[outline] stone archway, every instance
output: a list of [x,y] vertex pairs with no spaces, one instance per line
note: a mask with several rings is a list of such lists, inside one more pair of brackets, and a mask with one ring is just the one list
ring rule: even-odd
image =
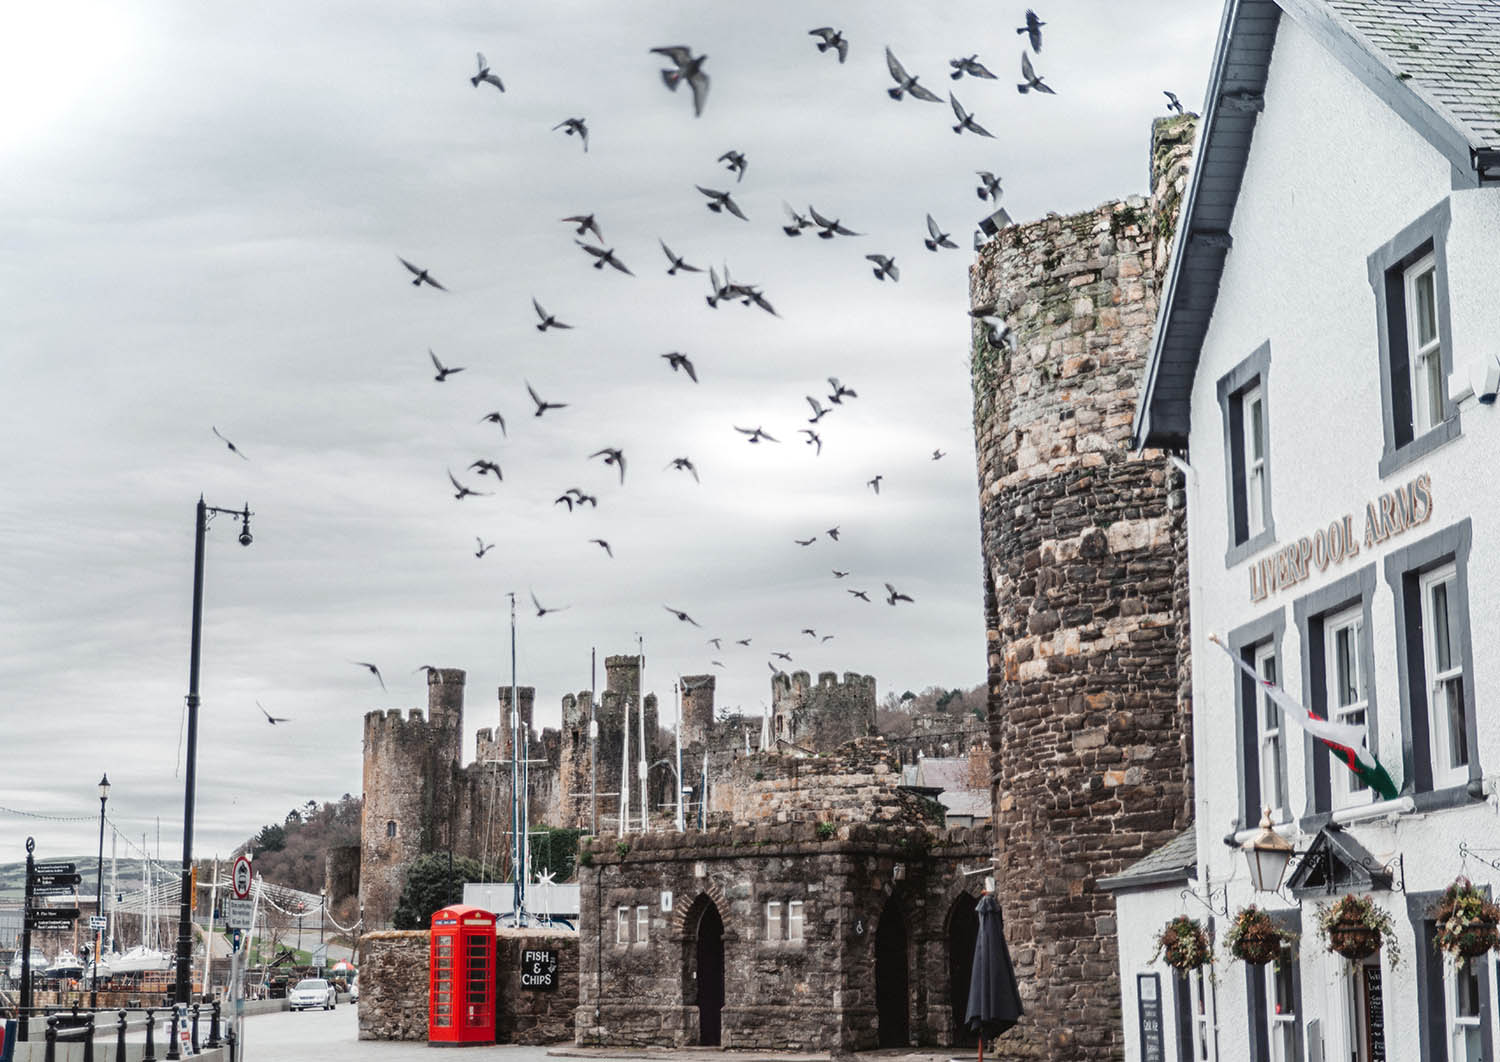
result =
[[956,897],[949,910],[946,935],[949,973],[949,1000],[952,1012],[952,1042],[954,1046],[976,1046],[978,1041],[977,1035],[965,1027],[966,1008],[971,981],[973,958],[978,935],[977,899],[965,891]]
[[875,937],[875,977],[878,1041],[880,1047],[907,1047],[910,1043],[909,938],[907,921],[897,898],[893,895],[888,899],[880,918]]
[[691,904],[683,917],[684,1003],[698,1009],[699,1045],[718,1046],[722,1039],[722,1011],[725,1000],[725,971],[724,924],[714,900],[704,892]]

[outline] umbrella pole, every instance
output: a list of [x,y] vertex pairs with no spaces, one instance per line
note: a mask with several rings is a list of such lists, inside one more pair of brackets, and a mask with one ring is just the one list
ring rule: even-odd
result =
[[978,1040],[978,1062],[984,1062],[984,1047],[982,1030]]

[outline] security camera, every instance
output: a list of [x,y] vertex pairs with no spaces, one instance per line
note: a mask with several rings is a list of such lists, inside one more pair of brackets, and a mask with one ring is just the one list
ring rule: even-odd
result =
[[242,546],[247,547],[252,544],[253,538],[246,524],[242,529],[238,537],[238,541]]

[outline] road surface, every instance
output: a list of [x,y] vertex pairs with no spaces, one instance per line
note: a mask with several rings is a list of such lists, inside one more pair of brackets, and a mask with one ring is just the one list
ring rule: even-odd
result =
[[[274,1012],[245,1018],[244,1062],[434,1062],[434,1050],[424,1042],[400,1043],[357,1039],[357,1006],[344,1001],[333,1011]],[[495,1045],[462,1049],[460,1062],[541,1062],[548,1057],[546,1048]]]

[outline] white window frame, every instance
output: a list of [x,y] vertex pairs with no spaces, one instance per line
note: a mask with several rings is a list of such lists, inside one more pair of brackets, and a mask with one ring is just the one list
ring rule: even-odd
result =
[[800,900],[790,900],[787,905],[787,941],[800,941],[804,939],[804,902]]
[[[1256,684],[1254,710],[1256,714],[1257,756],[1261,809],[1249,809],[1252,813],[1269,807],[1274,822],[1282,822],[1287,820],[1287,781],[1283,766],[1284,760],[1285,722],[1282,718],[1280,710],[1271,699],[1264,685]],[[1281,684],[1280,661],[1273,641],[1268,641],[1254,649],[1252,665],[1257,675],[1277,685]],[[1280,782],[1280,794],[1273,794],[1268,784],[1268,773]],[[1274,726],[1268,719],[1269,715],[1275,719]]]
[[[1478,994],[1484,991],[1484,983],[1476,964],[1482,962],[1489,963],[1491,952],[1483,956],[1462,962],[1445,959],[1443,981],[1446,1042],[1448,1047],[1447,1062],[1482,1062],[1484,1001]],[[1475,981],[1476,1003],[1474,1014],[1458,1014],[1458,979],[1462,968],[1470,968]],[[1472,1030],[1473,1035],[1480,1038],[1477,1053],[1470,1055],[1465,1048],[1465,1041]]]
[[[1436,258],[1435,252],[1426,255],[1402,271],[1408,351],[1408,367],[1411,379],[1412,419],[1413,437],[1419,437],[1442,423],[1445,398],[1445,379],[1442,369],[1442,345],[1437,306],[1438,301]],[[1430,274],[1432,279],[1433,336],[1424,345],[1420,339],[1418,285],[1422,277]]]
[[1290,1000],[1293,1010],[1288,1013],[1278,1013],[1277,1008],[1279,1001],[1276,968],[1280,963],[1295,964],[1298,960],[1295,952],[1288,945],[1283,945],[1280,957],[1264,965],[1267,1034],[1270,1062],[1295,1062],[1296,1052],[1287,1053],[1285,1040],[1288,1033],[1294,1040],[1301,1035],[1297,999]]
[[[1458,735],[1466,758],[1461,764],[1452,762],[1451,751],[1455,743],[1454,722],[1448,709],[1451,697],[1456,696],[1460,711],[1457,726],[1466,728],[1466,712],[1464,663],[1461,646],[1456,644],[1458,629],[1454,612],[1458,581],[1456,563],[1450,563],[1420,576],[1421,619],[1424,635],[1424,677],[1426,681],[1429,742],[1434,789],[1465,785],[1469,778],[1469,763],[1475,752],[1469,745],[1467,731]],[[1450,654],[1449,667],[1439,668],[1438,633],[1433,595],[1438,586],[1446,586],[1447,629],[1449,633]]]
[[618,906],[617,911],[617,925],[616,944],[628,944],[631,940],[631,908],[627,906]]
[[[1364,625],[1362,605],[1357,605],[1327,617],[1324,622],[1324,660],[1327,718],[1332,722],[1349,724],[1357,714],[1366,728],[1366,741],[1368,745],[1369,706],[1368,677],[1364,673],[1362,650]],[[1330,762],[1329,766],[1331,803],[1334,810],[1370,803],[1372,791],[1360,781],[1355,773],[1341,764]],[[1347,630],[1349,636],[1356,698],[1346,704],[1341,702],[1338,675],[1338,636]]]
[[1207,979],[1202,967],[1188,971],[1187,977],[1190,994],[1192,1049],[1194,1062],[1217,1062],[1216,1021],[1214,989],[1213,983]]
[[646,943],[649,939],[649,929],[650,909],[649,905],[640,905],[635,908],[635,943]]
[[[1247,539],[1253,539],[1265,530],[1265,515],[1268,508],[1266,494],[1267,441],[1265,437],[1265,398],[1263,386],[1258,381],[1240,394],[1242,433],[1241,444],[1244,467],[1244,483],[1247,526]],[[1258,408],[1260,414],[1258,429],[1253,411]]]
[[778,900],[768,900],[765,904],[765,940],[770,941],[775,941],[783,939],[782,930],[782,903]]

